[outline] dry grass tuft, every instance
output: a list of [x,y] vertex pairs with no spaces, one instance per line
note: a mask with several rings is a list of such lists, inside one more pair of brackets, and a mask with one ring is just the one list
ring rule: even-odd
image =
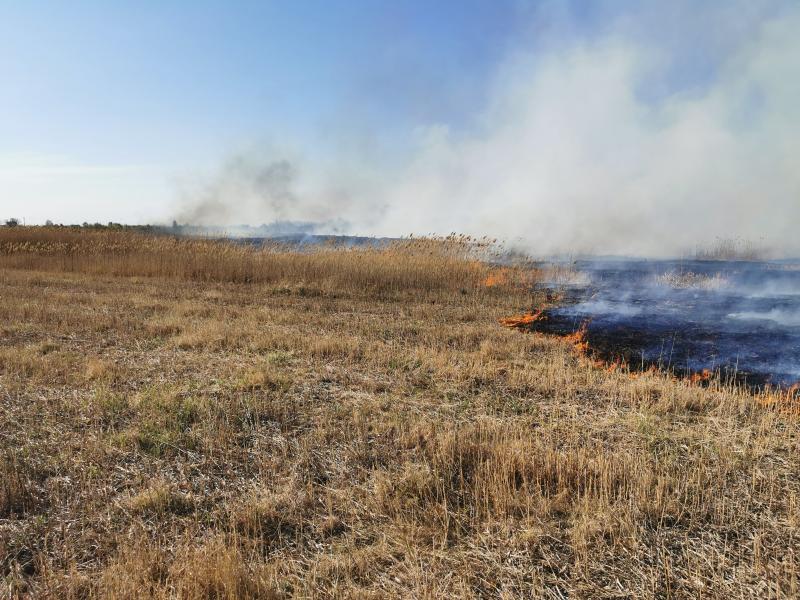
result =
[[137,515],[158,516],[168,513],[178,514],[191,512],[195,506],[191,497],[178,491],[173,483],[163,480],[156,480],[143,490],[131,498],[127,504],[128,510]]
[[30,467],[25,461],[8,450],[6,450],[0,458],[0,519],[17,517],[21,517],[35,508],[38,503],[33,479],[35,475]]

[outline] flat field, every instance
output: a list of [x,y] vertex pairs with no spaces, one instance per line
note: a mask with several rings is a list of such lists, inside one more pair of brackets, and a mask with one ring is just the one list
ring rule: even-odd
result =
[[475,241],[462,239],[405,241],[385,248],[293,250],[275,247],[264,249],[121,232],[17,227],[0,233],[0,597],[109,598],[387,597],[702,598],[792,597],[800,593],[800,429],[786,402],[714,386],[703,388],[659,374],[607,372],[579,355],[564,340],[503,328],[497,320],[531,309],[543,301],[529,291],[538,271],[521,266],[498,271],[474,258]]

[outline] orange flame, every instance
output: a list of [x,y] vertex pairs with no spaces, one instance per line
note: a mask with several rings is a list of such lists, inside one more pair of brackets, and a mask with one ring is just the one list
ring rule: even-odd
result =
[[758,399],[764,407],[773,408],[783,414],[787,414],[795,417],[800,416],[800,382],[794,384],[783,392],[778,393],[770,391]]
[[587,354],[590,345],[586,339],[586,335],[588,326],[588,322],[584,322],[574,333],[564,336],[564,338],[567,342],[571,343],[577,352],[581,354]]
[[607,363],[603,361],[597,361],[600,368],[604,368],[607,372],[612,373],[625,368],[626,366],[625,362],[622,358],[619,358]]
[[509,274],[507,269],[500,269],[490,273],[483,282],[484,287],[492,287],[509,284]]
[[521,315],[508,317],[500,319],[499,323],[505,327],[521,329],[539,320],[542,316],[542,310],[535,310]]
[[704,370],[700,372],[692,373],[689,378],[691,383],[699,383],[709,381],[711,378],[713,373],[708,369],[704,369]]

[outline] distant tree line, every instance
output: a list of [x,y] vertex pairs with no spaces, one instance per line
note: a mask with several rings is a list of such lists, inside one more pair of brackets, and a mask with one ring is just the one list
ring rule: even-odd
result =
[[[49,219],[45,221],[44,227],[50,227],[80,229],[105,230],[132,230],[145,232],[162,231],[168,228],[157,225],[129,225],[110,221],[106,223],[94,222],[95,223],[84,222],[80,224],[57,224]],[[21,221],[17,218],[9,218],[2,221],[4,227],[14,227],[21,226]]]

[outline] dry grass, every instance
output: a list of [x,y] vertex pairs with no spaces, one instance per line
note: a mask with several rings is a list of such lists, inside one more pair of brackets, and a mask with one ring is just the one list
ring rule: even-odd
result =
[[[536,305],[512,270],[483,285],[494,271],[475,261],[463,243],[355,251],[286,252],[244,249],[243,257],[259,266],[244,284],[237,269],[213,262],[214,253],[241,252],[236,246],[140,237],[120,253],[90,253],[61,271],[60,254],[39,249],[0,256],[0,596],[65,598],[456,597],[690,598],[796,597],[800,554],[800,455],[797,420],[743,393],[719,387],[703,389],[651,373],[635,378],[594,368],[559,340],[504,329],[496,320]],[[185,253],[167,268],[145,268],[162,244]],[[201,253],[202,269],[186,270],[194,251]],[[46,229],[13,235],[53,235]]]
[[[102,275],[154,277],[209,282],[264,283],[288,282],[309,296],[333,290],[338,292],[367,291],[375,294],[405,291],[459,292],[465,288],[477,287],[493,273],[485,264],[475,259],[492,251],[490,241],[455,235],[440,239],[427,238],[399,240],[386,247],[370,247],[352,248],[330,245],[310,251],[293,250],[278,244],[256,245],[102,229],[92,230],[38,227],[17,227],[0,231],[0,264],[3,268]],[[524,276],[523,270],[509,267],[503,270],[504,284]]]

